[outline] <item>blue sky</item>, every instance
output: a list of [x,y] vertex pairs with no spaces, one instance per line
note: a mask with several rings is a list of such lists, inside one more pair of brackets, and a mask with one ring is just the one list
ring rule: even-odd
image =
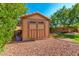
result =
[[73,3],[28,3],[28,5],[27,3],[25,7],[29,8],[28,13],[29,14],[33,13],[34,12],[39,12],[44,15],[50,17],[51,13],[52,14],[64,6],[66,6],[68,8],[73,7],[71,6],[75,4]]

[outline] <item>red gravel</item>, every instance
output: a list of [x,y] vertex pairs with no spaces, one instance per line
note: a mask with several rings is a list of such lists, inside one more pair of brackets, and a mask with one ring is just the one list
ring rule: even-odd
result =
[[79,55],[79,45],[78,44],[74,44],[67,41],[54,39],[50,38],[49,39],[39,40],[27,42],[15,43],[8,44],[4,47],[6,48],[4,53],[0,55],[8,55],[13,56],[11,55],[18,56],[29,56],[27,55],[32,56],[72,56]]

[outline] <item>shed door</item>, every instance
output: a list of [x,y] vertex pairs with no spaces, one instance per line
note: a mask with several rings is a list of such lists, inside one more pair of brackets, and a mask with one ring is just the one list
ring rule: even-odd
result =
[[45,36],[45,27],[43,22],[38,22],[38,30],[37,28],[38,32],[37,31],[38,35],[39,40],[40,38],[44,38]]
[[45,37],[45,27],[43,22],[29,22],[28,26],[29,24],[28,31],[28,35],[30,39],[41,39]]
[[31,39],[33,39],[37,37],[37,32],[36,34],[37,29],[37,25],[36,22],[30,21],[28,25],[28,37]]

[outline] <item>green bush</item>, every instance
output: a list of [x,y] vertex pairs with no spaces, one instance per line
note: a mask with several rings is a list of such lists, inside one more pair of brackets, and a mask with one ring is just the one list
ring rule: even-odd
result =
[[18,22],[18,20],[17,19],[21,16],[26,13],[27,9],[28,8],[23,7],[25,6],[25,4],[15,3],[7,3],[9,4],[5,3],[1,3],[0,6],[0,50],[8,41],[9,43],[12,39],[12,35],[13,37],[14,30]]

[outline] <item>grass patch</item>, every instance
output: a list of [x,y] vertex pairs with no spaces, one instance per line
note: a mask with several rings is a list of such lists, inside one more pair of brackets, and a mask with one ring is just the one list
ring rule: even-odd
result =
[[70,34],[66,33],[55,33],[55,35],[52,35],[56,38],[69,38],[73,40],[73,42],[78,43],[79,43],[79,34],[75,34],[69,33]]

